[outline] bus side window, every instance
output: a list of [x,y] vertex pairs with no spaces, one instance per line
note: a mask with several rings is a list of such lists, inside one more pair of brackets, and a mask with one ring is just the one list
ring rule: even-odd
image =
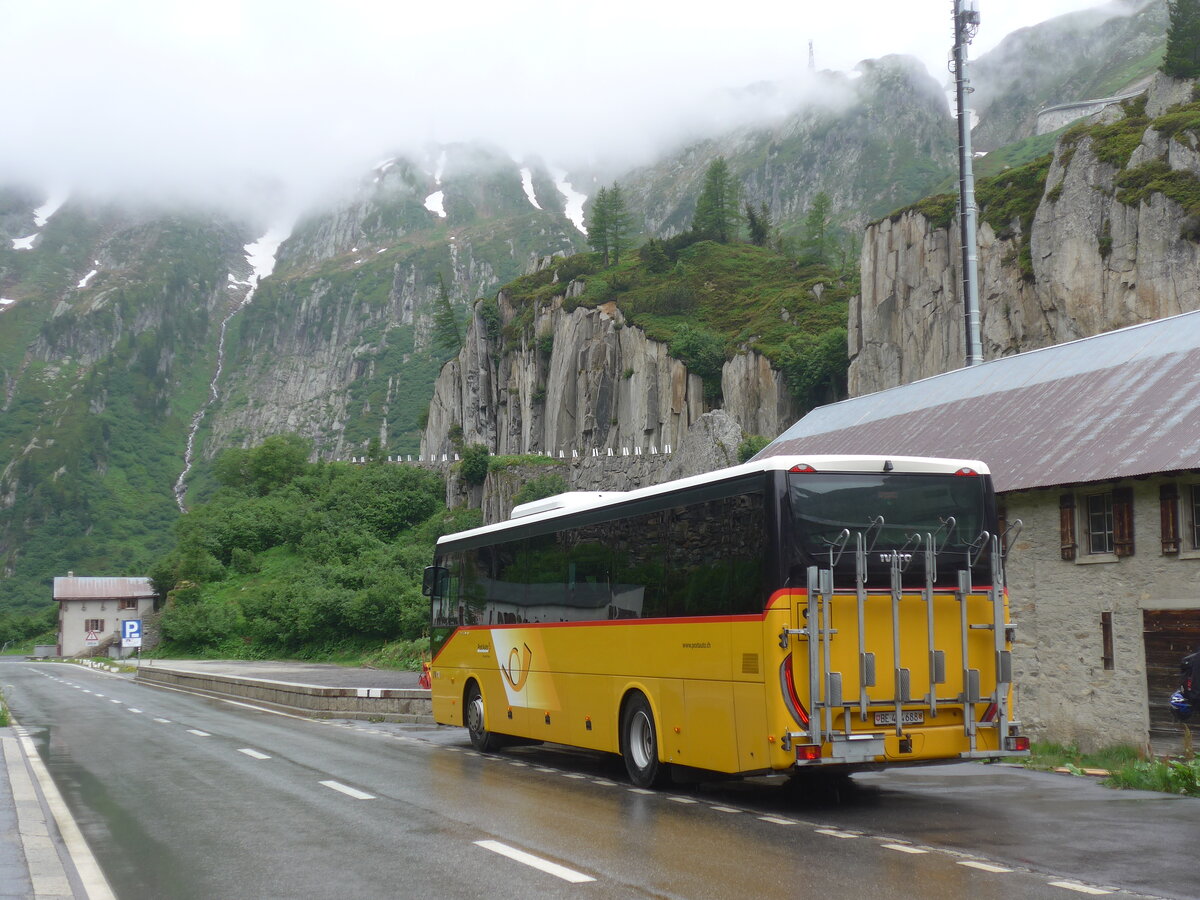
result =
[[654,618],[668,615],[666,600],[666,549],[664,545],[663,513],[654,512],[610,522],[613,559],[614,604],[617,618],[635,617]]
[[726,554],[724,534],[729,526],[722,518],[726,501],[711,500],[673,508],[668,513],[668,541],[670,556],[667,581],[670,613],[675,616],[725,615],[729,613],[729,566]]
[[724,557],[728,566],[729,594],[732,614],[760,613],[763,609],[766,599],[764,592],[764,568],[769,554],[766,540],[765,497],[761,491],[725,498],[722,519],[726,524],[724,530]]

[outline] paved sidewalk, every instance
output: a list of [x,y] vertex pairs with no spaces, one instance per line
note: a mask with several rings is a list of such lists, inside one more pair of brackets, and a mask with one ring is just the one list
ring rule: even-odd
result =
[[33,898],[37,900],[74,900],[76,895],[59,854],[58,831],[48,819],[42,804],[41,794],[20,742],[26,740],[18,727],[10,727],[0,728],[3,764],[0,768],[0,898]]
[[[146,669],[168,669],[250,679],[256,679],[316,686],[354,688],[413,689],[418,687],[419,673],[385,669],[372,669],[328,664],[281,661],[205,660],[174,660],[146,659],[139,664]],[[129,664],[130,660],[122,660],[123,664]]]

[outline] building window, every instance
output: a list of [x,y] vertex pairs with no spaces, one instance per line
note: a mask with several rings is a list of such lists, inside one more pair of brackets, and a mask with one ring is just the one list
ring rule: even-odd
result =
[[105,619],[87,619],[85,621],[84,630],[87,632],[104,632]]
[[1192,485],[1187,488],[1188,514],[1188,532],[1191,549],[1200,549],[1200,485]]
[[1102,662],[1104,670],[1114,670],[1114,649],[1112,612],[1106,611],[1101,613],[1102,641]]
[[1089,495],[1086,499],[1085,524],[1089,554],[1112,554],[1114,550],[1114,540],[1113,495],[1110,491],[1105,493]]
[[118,610],[136,610],[138,606],[138,599],[120,599],[118,605]]

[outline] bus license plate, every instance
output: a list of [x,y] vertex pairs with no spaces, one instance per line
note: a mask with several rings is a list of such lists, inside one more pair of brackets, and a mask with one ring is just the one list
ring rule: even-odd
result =
[[[924,711],[901,711],[901,724],[908,725],[923,724],[925,720]],[[896,725],[895,712],[876,712],[874,715],[874,724],[878,726],[883,725]]]

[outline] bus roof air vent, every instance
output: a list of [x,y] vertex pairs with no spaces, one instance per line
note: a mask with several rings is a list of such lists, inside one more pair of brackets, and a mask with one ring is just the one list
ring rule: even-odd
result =
[[891,460],[889,459],[884,461],[883,470],[885,472],[891,472],[894,470],[894,466]]
[[517,519],[555,511],[578,510],[586,508],[601,500],[618,495],[623,492],[580,492],[568,492],[537,500],[515,506],[510,514],[510,519]]

